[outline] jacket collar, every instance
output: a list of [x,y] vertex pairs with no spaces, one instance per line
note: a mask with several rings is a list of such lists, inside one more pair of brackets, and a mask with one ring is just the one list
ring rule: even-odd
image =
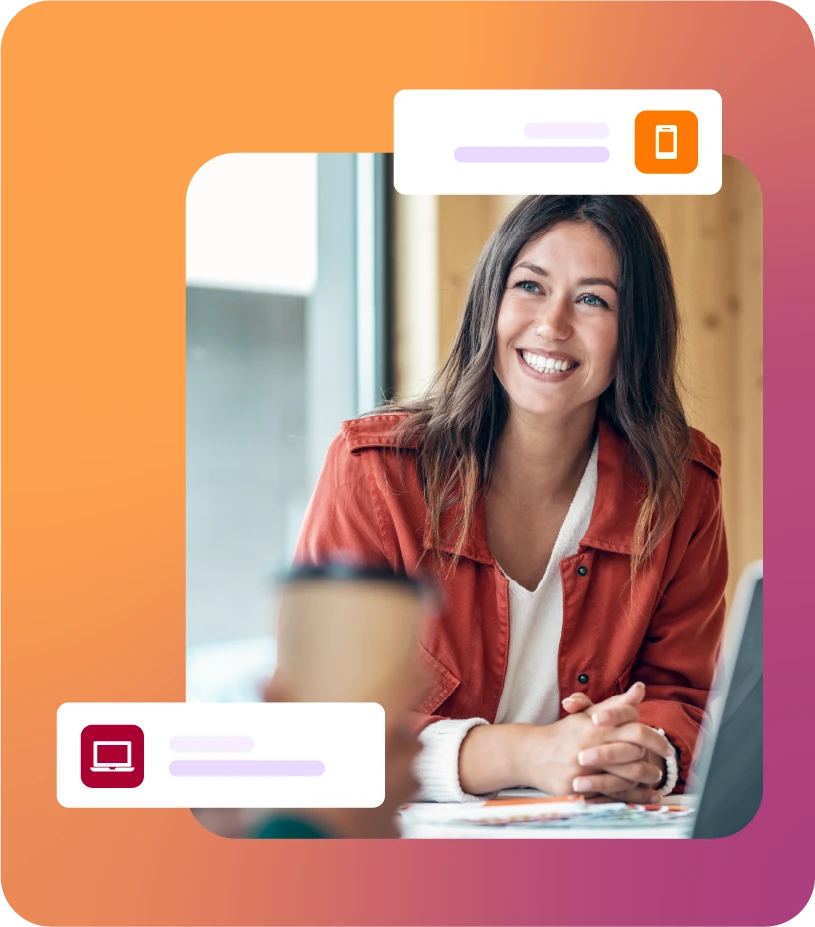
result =
[[[646,494],[645,481],[631,460],[628,442],[601,416],[598,421],[598,473],[597,490],[589,526],[581,542],[582,546],[630,555],[639,507]],[[394,427],[406,414],[392,413],[371,416],[343,423],[343,432],[350,451],[368,447],[395,447]],[[484,501],[480,500],[476,507],[470,533],[462,548],[462,556],[480,562],[492,565],[494,561],[487,542],[486,518]],[[442,514],[440,528],[441,542],[438,549],[443,552],[455,553],[461,529],[456,526],[462,512],[462,504],[456,504]],[[718,477],[720,469],[718,450],[700,433],[692,429],[693,443],[688,457],[705,465]],[[426,518],[422,545],[427,551],[434,548],[429,522]],[[416,449],[414,441],[403,446],[407,449]]]
[[[632,551],[634,532],[641,505],[647,494],[647,482],[633,462],[629,442],[607,420],[599,416],[598,474],[597,491],[589,526],[580,545],[630,555]],[[721,461],[719,449],[700,432],[691,427],[691,443],[687,453],[687,459],[705,466],[717,479],[720,475]]]
[[580,545],[630,555],[632,551],[633,537],[640,506],[646,492],[645,481],[631,462],[628,442],[601,416],[598,421],[599,438],[597,468],[597,489],[589,526]]

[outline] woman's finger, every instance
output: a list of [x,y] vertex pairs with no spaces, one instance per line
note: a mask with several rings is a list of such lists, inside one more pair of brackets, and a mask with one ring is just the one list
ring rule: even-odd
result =
[[573,780],[572,786],[574,791],[580,794],[592,792],[611,795],[630,790],[635,784],[628,780],[612,774],[604,773],[598,773],[593,775],[577,777]]
[[610,726],[615,727],[620,725],[637,721],[639,716],[636,706],[631,705],[620,704],[608,707],[596,706],[589,712],[595,725],[602,726]]
[[648,786],[635,785],[630,780],[607,773],[575,778],[572,784],[573,789],[577,794],[599,793],[620,801],[635,801],[648,803],[658,801],[660,795]]
[[663,778],[663,771],[657,766],[642,760],[631,763],[619,764],[603,767],[605,772],[623,779],[636,786],[656,787]]
[[624,693],[610,697],[595,705],[585,693],[574,693],[563,700],[562,704],[567,714],[574,714],[585,710],[598,725],[617,725],[637,720],[636,709],[630,710],[643,700],[645,692],[645,685],[639,682]]
[[583,794],[591,792],[598,792],[605,795],[614,796],[624,792],[628,792],[635,788],[640,787],[639,783],[633,782],[629,779],[609,773],[600,773],[589,776],[581,776],[574,779],[572,785],[574,791],[579,794]]
[[596,767],[606,770],[610,766],[636,762],[644,759],[646,755],[646,748],[635,744],[617,742],[602,745],[582,750],[578,754],[578,762],[581,766]]
[[623,693],[616,697],[623,703],[635,705],[640,703],[644,699],[646,691],[645,683],[638,681],[633,684]]
[[655,753],[660,757],[667,758],[674,756],[676,752],[667,739],[657,731],[639,722],[624,724],[614,728],[598,728],[598,734],[603,730],[607,743],[615,742],[624,742],[639,745]]
[[563,700],[562,705],[567,714],[574,714],[589,709],[593,704],[590,698],[583,693],[574,693]]
[[[626,723],[626,721],[632,720],[630,708],[636,711],[636,707],[643,700],[645,693],[645,687],[643,683],[637,682],[625,692],[608,698],[594,705],[588,712],[596,724],[602,725]],[[629,709],[629,712],[619,713],[621,708]]]
[[628,709],[639,704],[645,696],[645,685],[638,681],[625,692],[615,696],[610,697],[595,705],[585,693],[573,693],[561,702],[567,714],[572,714],[582,711],[587,711],[597,725],[616,725],[635,720],[630,711],[621,711],[622,707]]
[[638,705],[644,698],[646,690],[644,684],[640,682],[635,682],[627,691],[608,698],[596,704],[595,708],[599,710],[603,708],[621,705]]

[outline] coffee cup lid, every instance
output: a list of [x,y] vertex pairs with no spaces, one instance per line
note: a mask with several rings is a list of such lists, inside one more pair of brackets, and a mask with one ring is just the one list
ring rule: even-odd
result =
[[430,577],[421,575],[412,576],[403,571],[394,571],[358,562],[334,559],[316,563],[296,563],[275,577],[275,581],[282,586],[299,582],[328,580],[339,581],[368,581],[403,584],[421,595],[431,594],[435,599],[439,595],[436,585]]

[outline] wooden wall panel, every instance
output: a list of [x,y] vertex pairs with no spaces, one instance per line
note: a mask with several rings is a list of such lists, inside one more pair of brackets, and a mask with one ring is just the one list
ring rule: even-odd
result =
[[438,321],[440,358],[445,357],[450,351],[476,262],[486,242],[499,222],[495,222],[493,197],[475,196],[438,197],[438,215],[439,317]]
[[756,177],[740,162],[729,159],[731,166],[732,192],[730,210],[730,220],[736,244],[735,277],[735,298],[730,308],[736,320],[737,339],[735,349],[737,359],[735,417],[737,440],[736,470],[735,475],[738,491],[734,515],[741,513],[738,522],[741,566],[763,556],[763,274],[762,194]]
[[762,556],[762,212],[760,187],[751,172],[737,160],[728,157],[723,160],[723,188],[716,196],[643,197],[663,232],[671,259],[683,328],[682,374],[685,387],[683,397],[691,424],[700,429],[721,448],[723,461],[722,487],[731,566],[727,600],[731,601],[736,580],[746,564]]

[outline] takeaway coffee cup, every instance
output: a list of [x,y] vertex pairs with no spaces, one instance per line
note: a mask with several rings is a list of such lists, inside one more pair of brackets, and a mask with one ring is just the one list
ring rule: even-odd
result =
[[418,656],[418,639],[424,623],[432,620],[435,609],[432,587],[408,576],[343,564],[295,567],[280,583],[277,639],[278,659],[273,685],[287,700],[317,702],[377,702],[384,707],[388,718],[418,707],[428,682]]

